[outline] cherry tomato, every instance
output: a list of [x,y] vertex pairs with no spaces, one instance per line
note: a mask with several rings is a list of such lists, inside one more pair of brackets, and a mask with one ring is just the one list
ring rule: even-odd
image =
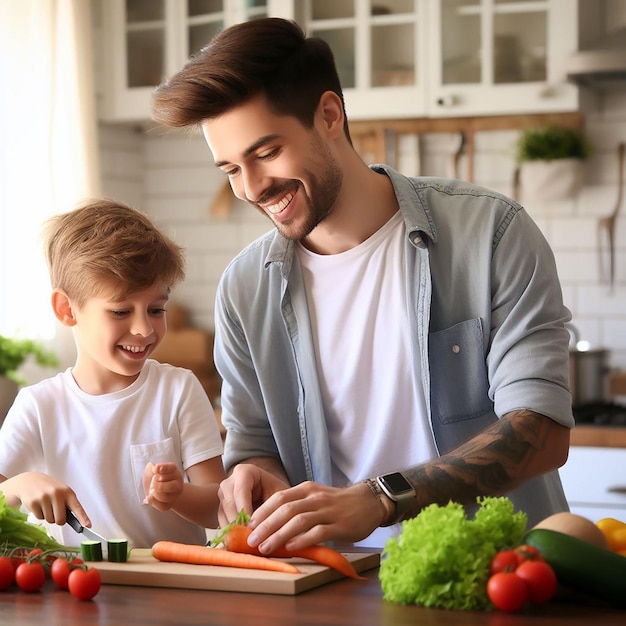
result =
[[516,575],[526,582],[528,590],[528,597],[531,602],[535,604],[542,604],[548,601],[555,595],[557,588],[557,578],[551,566],[547,563],[543,561],[526,561],[519,566],[515,572]]
[[85,569],[78,568],[71,571],[68,578],[68,587],[71,594],[80,600],[89,600],[96,596],[101,587],[101,577],[99,571],[94,568]]
[[15,572],[15,580],[20,589],[27,592],[35,592],[42,588],[46,579],[46,574],[43,566],[40,562],[34,561],[32,562],[24,562],[19,565]]
[[21,563],[25,562],[28,555],[28,550],[19,549],[12,552],[11,561],[13,565],[14,574],[17,568]]
[[514,571],[518,565],[518,556],[515,550],[504,550],[497,553],[493,558],[490,565],[490,574],[492,575],[504,571]]
[[80,557],[74,557],[70,559],[62,557],[57,557],[52,563],[50,567],[50,574],[52,579],[59,589],[68,590],[68,580],[70,572],[78,566],[84,563]]
[[6,556],[0,556],[0,590],[5,590],[12,586],[14,579],[14,569],[12,561],[10,557]]
[[527,561],[542,561],[544,560],[539,550],[533,546],[524,544],[515,548],[515,552],[518,558],[518,566]]
[[57,557],[51,565],[50,570],[51,578],[59,589],[68,590],[68,580],[71,569],[69,561],[65,558],[61,557]]
[[513,572],[498,572],[489,578],[487,585],[487,593],[490,600],[496,608],[502,611],[513,613],[519,611],[524,605],[528,597],[527,585],[523,579]]

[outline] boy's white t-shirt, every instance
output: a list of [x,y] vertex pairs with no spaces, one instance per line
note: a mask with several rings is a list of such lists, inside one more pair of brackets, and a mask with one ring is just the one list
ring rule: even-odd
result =
[[[126,538],[134,547],[150,547],[157,541],[166,539],[184,543],[201,544],[206,543],[206,531],[171,511],[161,512],[143,502],[143,470],[148,462],[175,462],[185,477],[186,469],[202,461],[222,455],[223,446],[214,411],[201,384],[191,371],[148,359],[137,380],[125,389],[102,395],[91,395],[82,391],[75,382],[70,369],[40,383],[21,389],[0,430],[0,473],[8,478],[27,471],[44,472],[72,488],[92,521],[93,529],[107,538]],[[49,534],[65,545],[79,546],[82,538],[71,527],[44,524]]]
[[[360,245],[340,254],[318,255],[298,245],[298,255],[302,266],[315,347],[315,355],[328,428],[334,486],[343,486],[385,473],[402,470],[428,460],[436,454],[427,416],[426,403],[420,380],[419,362],[413,362],[406,281],[405,254],[406,238],[404,221],[399,211],[382,228]],[[379,528],[360,545],[384,547],[387,538],[399,532],[399,525],[388,528]]]

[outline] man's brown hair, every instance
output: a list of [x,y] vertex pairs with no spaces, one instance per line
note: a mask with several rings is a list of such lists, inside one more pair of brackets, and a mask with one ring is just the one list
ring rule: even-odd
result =
[[[339,96],[345,109],[342,90],[331,49],[324,40],[307,36],[295,21],[278,18],[261,18],[238,24],[219,33],[196,55],[190,58],[181,70],[158,87],[153,95],[152,116],[156,121],[170,127],[182,127],[198,125],[206,120],[213,119],[261,94],[265,95],[272,110],[277,114],[295,116],[305,127],[312,128],[314,115],[322,93],[332,91]],[[347,118],[344,129],[349,139]]]
[[87,203],[72,211],[54,216],[45,223],[45,253],[53,289],[62,289],[81,308],[89,298],[110,290],[121,300],[136,292],[144,290],[159,282],[170,289],[184,278],[184,256],[182,248],[158,230],[146,215],[121,203],[106,199],[98,199]]

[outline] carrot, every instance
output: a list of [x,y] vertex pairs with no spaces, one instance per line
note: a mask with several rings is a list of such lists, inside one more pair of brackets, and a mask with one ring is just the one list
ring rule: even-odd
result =
[[273,571],[296,574],[301,574],[300,570],[293,565],[282,561],[276,561],[263,556],[238,553],[224,549],[214,548],[198,545],[185,544],[168,541],[157,541],[152,548],[152,556],[161,561],[205,565],[211,565]]
[[[272,552],[269,556],[281,558],[288,558],[295,557],[308,559],[332,568],[349,577],[361,580],[367,580],[356,572],[353,566],[342,554],[326,546],[316,545],[294,551],[281,548]],[[248,546],[247,539],[251,532],[250,528],[241,524],[232,524],[224,535],[222,540],[226,548],[230,551],[252,555],[261,556],[261,552],[255,547]]]

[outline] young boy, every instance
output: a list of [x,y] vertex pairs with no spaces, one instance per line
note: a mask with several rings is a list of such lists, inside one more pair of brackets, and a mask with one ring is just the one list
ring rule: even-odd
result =
[[0,431],[0,487],[11,506],[24,505],[34,517],[47,522],[50,534],[65,545],[79,545],[82,537],[66,523],[66,506],[73,511],[82,524],[109,538],[127,538],[131,546],[146,547],[161,539],[197,544],[206,543],[205,527],[216,527],[219,483],[225,477],[221,459],[223,446],[213,409],[200,383],[190,371],[149,359],[166,332],[166,306],[171,289],[184,278],[183,249],[159,232],[144,214],[116,202],[100,199],[68,213],[55,216],[47,224],[45,250],[51,278],[53,311],[60,322],[73,330],[77,353],[74,366],[51,378],[21,390]]

